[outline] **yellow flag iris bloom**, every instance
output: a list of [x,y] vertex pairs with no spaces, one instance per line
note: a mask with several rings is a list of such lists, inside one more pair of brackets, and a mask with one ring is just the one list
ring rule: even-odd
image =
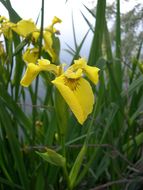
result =
[[38,63],[39,64],[29,63],[27,66],[26,72],[25,73],[20,83],[22,86],[27,87],[29,86],[39,73],[41,71],[49,71],[55,73],[55,75],[58,75],[59,71],[59,67],[53,64],[50,64],[50,61],[49,61],[45,59],[41,59],[41,61],[39,58]]
[[[28,37],[26,36],[31,35],[31,41],[35,43],[36,42],[37,42],[40,35],[40,30],[39,30],[31,19],[27,20],[21,20],[17,23],[12,26],[12,30],[14,31],[19,35],[23,37]],[[57,17],[55,16],[52,21],[52,24],[43,30],[43,35],[44,41],[43,48],[50,56],[52,58],[52,62],[55,62],[57,57],[57,56],[53,48],[53,37],[52,35],[57,31],[54,27],[55,24],[60,23],[61,23],[61,20]]]
[[[40,36],[40,29],[37,28],[35,23],[31,20],[33,19],[25,20],[20,20],[19,22],[15,23],[13,23],[8,20],[4,17],[0,16],[0,35],[3,34],[8,39],[12,39],[12,31],[16,32],[18,35],[28,39],[29,41],[27,42],[32,42],[32,45],[38,47],[38,40]],[[54,36],[55,34],[59,34],[59,31],[54,28],[54,25],[62,22],[59,18],[55,16],[53,19],[51,24],[47,27],[43,29],[43,39],[42,50],[46,51],[49,55],[50,56],[53,63],[55,63],[57,59],[57,55],[54,48],[54,41],[53,43]],[[25,52],[24,58],[26,55],[26,62],[29,62],[29,59],[33,62],[31,59],[35,51],[31,50],[30,52],[29,49]],[[33,58],[34,60],[34,57]],[[34,61],[35,63],[35,60]]]
[[39,60],[37,65],[33,63],[28,64],[28,67],[24,76],[22,80],[21,81],[21,85],[25,86],[29,86],[31,83],[39,73],[41,71],[52,71],[55,73],[56,77],[52,82],[54,84],[61,94],[77,119],[80,124],[83,124],[86,119],[93,109],[94,99],[94,95],[91,87],[89,82],[85,79],[83,78],[84,74],[95,84],[99,83],[98,82],[98,76],[99,68],[95,67],[88,66],[86,60],[82,58],[78,60],[75,60],[73,65],[69,67],[66,71],[61,73],[61,67],[52,64],[47,60]]
[[83,78],[83,74],[86,74],[89,79],[95,84],[97,84],[98,80],[98,73],[99,69],[96,67],[92,67],[87,65],[87,63],[85,59],[82,58],[78,60],[75,60],[74,64],[70,67],[69,66],[68,70],[51,82],[58,88],[58,89],[61,94],[67,103],[77,119],[80,124],[83,124],[87,117],[92,111],[94,102],[94,95],[92,91],[92,89],[88,81]]

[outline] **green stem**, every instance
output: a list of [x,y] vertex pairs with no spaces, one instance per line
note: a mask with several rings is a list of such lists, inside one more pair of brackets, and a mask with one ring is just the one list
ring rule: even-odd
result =
[[71,190],[69,177],[66,165],[66,163],[64,167],[63,166],[63,171],[67,184],[68,190]]
[[[94,119],[95,118],[97,113],[96,112],[96,106],[95,106],[93,111],[92,118],[90,121],[89,128],[88,129],[86,138],[84,143],[87,147],[88,146],[88,142],[90,137],[92,133],[92,130]],[[96,105],[97,105],[97,104],[96,103]]]
[[[38,57],[40,60],[42,49],[42,42],[43,36],[44,20],[44,0],[42,0],[41,11],[41,24],[40,33],[39,48],[39,53]],[[32,137],[32,141],[34,144],[35,138],[35,123],[37,112],[36,107],[35,106],[33,109],[33,124]],[[38,91],[39,77],[36,78],[35,87],[35,92],[33,102],[34,105],[38,104],[37,103]]]
[[66,155],[65,142],[65,136],[63,135],[61,135],[61,142],[62,150],[62,154],[66,159]]
[[115,38],[116,42],[116,56],[115,67],[116,79],[119,90],[121,91],[122,87],[122,73],[121,58],[121,32],[120,17],[120,0],[117,0],[116,3],[117,12],[116,13],[116,40]]
[[[91,121],[90,120],[89,128],[88,129],[86,138],[84,142],[83,146],[86,146],[86,151],[88,147],[88,144],[90,137],[92,133],[92,129],[94,125],[93,126],[94,118],[96,118],[97,113],[98,115],[97,110],[98,105],[98,101],[97,99],[96,106],[94,108]],[[98,146],[97,151],[96,149],[94,153],[93,151],[93,155],[88,163],[87,162],[86,169],[83,169],[83,170],[80,174],[77,180],[76,179],[76,184],[75,185],[79,184],[81,180],[82,180],[85,175],[87,171],[87,167],[88,169],[93,160],[93,156],[95,159],[95,156],[99,148]]]
[[39,47],[39,59],[41,57],[42,47],[43,31],[44,27],[44,0],[42,0],[41,13],[41,23],[40,34]]

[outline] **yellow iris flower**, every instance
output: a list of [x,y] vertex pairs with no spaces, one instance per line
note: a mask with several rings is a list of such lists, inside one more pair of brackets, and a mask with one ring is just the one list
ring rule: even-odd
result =
[[83,78],[84,74],[95,84],[99,83],[98,82],[98,75],[99,69],[96,67],[88,66],[86,60],[82,58],[78,60],[75,60],[73,65],[68,68],[64,73],[60,67],[50,63],[47,59],[39,60],[37,65],[33,63],[29,63],[25,74],[22,80],[21,81],[21,85],[28,87],[31,83],[36,77],[39,73],[41,71],[51,71],[55,73],[56,77],[52,82],[56,87],[59,91],[69,106],[75,116],[80,124],[83,124],[87,117],[92,111],[94,102],[94,95],[91,87],[89,82],[85,79]]
[[92,91],[92,89],[88,81],[83,78],[83,74],[86,74],[89,79],[95,84],[97,84],[98,80],[98,75],[99,69],[96,67],[92,67],[87,65],[87,63],[85,59],[82,58],[78,60],[75,60],[73,65],[72,66],[68,68],[68,70],[51,82],[58,88],[58,89],[61,94],[67,103],[77,119],[80,124],[83,124],[87,117],[92,111],[94,102],[94,95]]
[[[31,19],[27,20],[22,20],[12,26],[12,30],[16,32],[19,35],[23,37],[27,37],[30,33],[31,35],[31,39],[33,43],[37,42],[40,35],[40,31],[39,30]],[[52,58],[52,62],[55,62],[57,57],[57,56],[53,48],[53,41],[52,36],[54,32],[55,34],[57,30],[54,27],[54,26],[56,23],[60,23],[61,21],[58,17],[54,17],[52,21],[52,24],[46,28],[45,28],[43,32],[44,44],[43,48],[46,50],[51,57]]]
[[26,72],[25,73],[20,83],[22,86],[27,87],[28,87],[40,72],[41,71],[48,71],[52,72],[56,75],[60,74],[59,73],[59,67],[53,64],[50,64],[50,61],[46,59],[42,59],[40,60],[39,58],[38,63],[39,64],[29,63],[27,66]]
[[[36,26],[35,24],[31,19],[27,20],[20,20],[19,22],[15,23],[13,23],[9,21],[4,17],[0,16],[0,35],[3,33],[6,38],[11,39],[12,39],[12,31],[16,32],[19,35],[25,38],[27,37],[31,37],[29,38],[32,43],[33,44],[37,43],[40,35],[40,31]],[[54,27],[55,24],[63,22],[59,19],[59,18],[55,16],[52,21],[51,25],[46,28],[44,28],[43,33],[43,39],[44,44],[42,44],[43,50],[44,50],[48,53],[51,58],[53,63],[56,62],[57,56],[53,46],[54,46],[53,41],[54,33],[59,34],[59,30],[58,32]],[[25,54],[27,58],[28,59],[31,59],[31,52],[29,53],[30,58],[28,58],[29,49]],[[27,63],[27,60],[26,61]]]

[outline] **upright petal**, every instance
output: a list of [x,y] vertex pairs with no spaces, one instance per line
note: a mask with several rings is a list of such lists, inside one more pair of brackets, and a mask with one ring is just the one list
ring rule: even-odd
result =
[[78,69],[79,68],[84,69],[86,67],[87,63],[86,59],[84,58],[79,58],[78,60],[74,60],[74,64],[72,65],[74,69]]
[[57,31],[55,27],[54,29],[54,25],[58,23],[61,23],[63,21],[61,19],[55,16],[52,21],[52,24],[45,28],[45,31],[49,31],[51,33],[56,33]]
[[46,50],[51,57],[52,58],[52,62],[56,62],[55,61],[57,57],[55,52],[52,46],[53,46],[52,33],[48,32],[50,31],[45,31],[43,35],[44,39],[45,47],[44,45],[45,52]]
[[30,48],[32,49],[28,48],[26,48],[28,49],[24,52],[23,57],[24,62],[29,63],[36,63],[38,58],[39,50],[38,48]]
[[88,78],[95,84],[99,83],[98,82],[98,80],[99,74],[98,74],[100,69],[96,67],[92,66],[88,66],[87,63],[86,59],[85,58],[81,58],[79,59],[74,61],[74,63],[70,68],[74,70],[80,69],[79,68],[83,70],[83,74],[84,72],[86,76],[87,75]]
[[60,75],[62,76],[58,77],[54,80],[52,82],[58,89],[61,94],[67,103],[80,124],[83,124],[87,117],[92,111],[94,102],[94,96],[90,85],[86,80],[82,78],[76,79],[69,79],[64,76],[64,75]]
[[63,21],[61,19],[55,16],[54,17],[52,21],[52,25],[55,25],[57,23],[61,23]]
[[74,71],[71,70],[73,69],[67,69],[67,70],[64,74],[67,78],[72,79],[77,79],[81,77],[82,77],[82,73],[83,75],[82,70],[83,69],[77,69],[74,73]]

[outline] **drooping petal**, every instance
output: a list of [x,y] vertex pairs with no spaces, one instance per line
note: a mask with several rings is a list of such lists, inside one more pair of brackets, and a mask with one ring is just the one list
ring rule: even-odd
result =
[[31,19],[29,20],[22,20],[20,21],[11,28],[19,35],[25,37],[29,34],[37,30],[36,26],[32,20]]
[[27,66],[26,72],[25,73],[20,83],[21,83],[22,86],[27,87],[29,86],[39,73],[41,71],[47,71],[52,72],[57,75],[58,75],[59,71],[59,67],[53,64],[50,64],[50,61],[45,59],[40,59],[39,58],[38,63],[37,65],[33,63],[29,63]]
[[94,97],[92,89],[88,81],[83,78],[80,78],[79,84],[77,88],[74,92],[74,93],[80,104],[82,108],[84,117],[83,123],[85,121],[88,115],[92,112],[93,108],[94,101]]
[[90,85],[87,80],[83,79],[84,78],[74,79],[69,79],[64,76],[65,75],[60,75],[62,76],[58,77],[54,80],[52,82],[58,89],[61,94],[69,106],[72,111],[79,122],[82,125],[87,118],[87,116],[92,112],[94,101],[94,96]]
[[27,67],[26,71],[20,83],[22,86],[27,87],[29,86],[39,73],[40,71],[40,70],[39,66],[34,64],[35,63],[29,63]]
[[87,65],[83,70],[83,71],[91,81],[95,84],[99,83],[98,82],[99,76],[99,70],[101,70],[96,67],[89,66]]

